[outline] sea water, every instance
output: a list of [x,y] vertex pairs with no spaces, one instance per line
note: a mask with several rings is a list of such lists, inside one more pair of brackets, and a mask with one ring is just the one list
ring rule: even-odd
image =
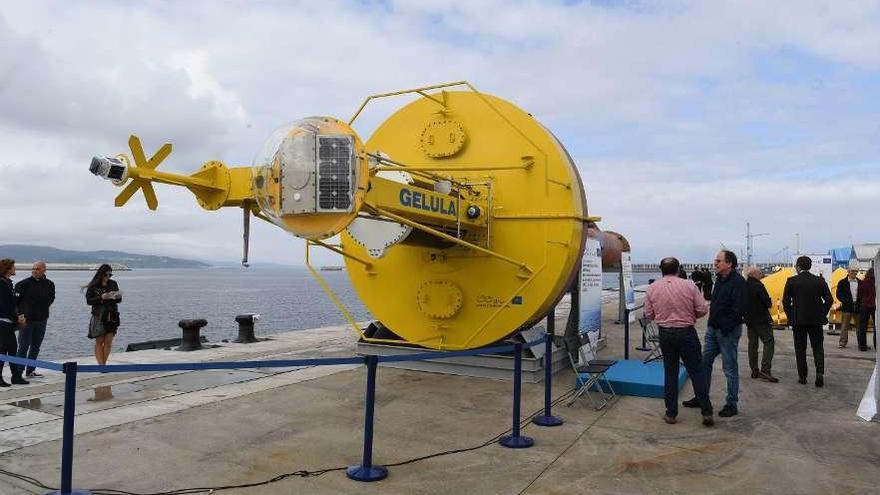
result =
[[[237,338],[238,326],[234,319],[237,314],[258,313],[262,316],[256,324],[256,336],[295,330],[342,324],[347,322],[306,268],[252,268],[171,269],[144,269],[114,272],[114,277],[123,293],[123,300],[119,307],[122,322],[114,343],[114,352],[122,352],[129,343],[180,337],[181,333],[178,323],[181,319],[205,318],[209,324],[200,332],[212,342]],[[46,274],[56,285],[56,299],[51,308],[46,334],[39,357],[48,361],[93,355],[93,341],[87,338],[90,307],[86,305],[82,287],[88,283],[93,273],[76,271],[50,271]],[[371,319],[371,315],[358,298],[345,271],[321,271],[321,275],[354,318],[359,321]],[[605,274],[605,287],[617,287],[617,274]],[[636,273],[634,277],[636,286],[657,275]],[[14,279],[14,283],[30,275],[29,270],[22,269]]]

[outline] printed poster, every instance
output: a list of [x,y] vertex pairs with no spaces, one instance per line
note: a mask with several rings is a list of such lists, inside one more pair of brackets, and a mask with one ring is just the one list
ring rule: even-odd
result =
[[[621,252],[621,271],[622,275],[621,286],[621,296],[626,309],[633,310],[635,307],[635,296],[633,276],[633,270],[630,252]],[[630,324],[635,322],[635,311],[629,313]],[[623,315],[621,315],[620,322],[623,318]]]
[[580,286],[580,308],[578,329],[580,333],[590,333],[591,342],[597,342],[601,328],[602,310],[602,273],[601,246],[599,240],[591,238],[587,238],[582,260]]

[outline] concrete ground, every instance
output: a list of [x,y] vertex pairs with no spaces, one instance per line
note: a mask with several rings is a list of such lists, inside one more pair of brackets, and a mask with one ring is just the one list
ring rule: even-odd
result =
[[[808,385],[796,381],[791,333],[779,330],[774,370],[781,383],[773,384],[749,378],[745,337],[740,343],[740,416],[718,419],[715,428],[702,427],[698,410],[681,409],[677,425],[664,424],[662,399],[621,397],[598,413],[583,399],[571,407],[555,406],[566,424],[551,429],[528,425],[522,433],[535,438],[535,447],[514,451],[491,442],[483,448],[397,465],[415,458],[447,451],[476,447],[505,432],[511,421],[511,382],[379,368],[374,463],[389,466],[389,478],[373,484],[350,481],[340,469],[313,477],[292,476],[264,485],[221,492],[236,494],[334,493],[479,493],[484,494],[665,493],[816,493],[853,494],[880,493],[876,474],[880,458],[880,424],[863,422],[854,415],[874,365],[873,354],[837,348],[836,337],[826,336],[826,387],[818,388]],[[74,473],[74,487],[147,492],[256,483],[294,472],[343,468],[361,461],[365,372],[362,366],[293,369],[92,376],[80,381]],[[35,477],[55,487],[60,475],[60,375],[50,373],[37,384],[0,391],[0,469]],[[195,352],[147,351],[111,355],[114,363],[306,357],[353,354],[354,338],[349,329],[335,328],[281,334],[270,341]],[[606,356],[622,356],[622,326],[614,325],[615,301],[605,307]],[[0,494],[33,494],[47,491],[0,473]],[[543,400],[543,385],[523,385],[523,415],[539,410]],[[725,384],[719,361],[713,374],[712,397],[718,410],[723,403]],[[554,396],[572,387],[573,375],[567,371],[556,375]],[[691,397],[689,381],[683,390],[682,399]]]

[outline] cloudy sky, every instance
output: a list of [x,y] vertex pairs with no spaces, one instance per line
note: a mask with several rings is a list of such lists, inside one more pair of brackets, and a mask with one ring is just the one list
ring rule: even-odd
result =
[[[307,115],[332,115],[347,119],[366,95],[462,79],[522,106],[555,132],[578,163],[587,190],[590,213],[603,216],[602,228],[623,232],[633,244],[635,261],[653,261],[669,253],[690,261],[709,261],[721,243],[738,252],[743,249],[746,221],[758,232],[771,234],[754,241],[759,260],[794,251],[797,232],[802,252],[823,252],[831,248],[880,238],[880,40],[880,2],[756,1],[356,1],[324,0],[296,2],[4,2],[0,15],[0,243],[27,243],[86,250],[104,248],[214,260],[236,260],[240,255],[240,211],[204,212],[187,190],[158,185],[159,211],[149,213],[140,194],[125,209],[112,207],[117,189],[87,173],[90,156],[123,153],[129,133],[140,134],[149,153],[167,140],[176,148],[161,170],[191,173],[209,158],[233,165],[249,165],[265,138],[277,126]],[[301,265],[303,242],[259,221],[252,231],[251,259]],[[364,136],[394,108],[378,105],[357,128]]]

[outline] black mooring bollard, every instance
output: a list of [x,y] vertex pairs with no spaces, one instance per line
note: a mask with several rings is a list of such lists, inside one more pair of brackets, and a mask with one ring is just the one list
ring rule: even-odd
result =
[[238,324],[238,337],[233,341],[236,343],[251,343],[258,342],[258,340],[255,336],[255,329],[254,331],[255,322],[260,318],[259,314],[248,313],[235,316],[235,320]]
[[182,336],[181,345],[176,349],[180,351],[194,351],[202,348],[200,337],[200,329],[208,324],[207,320],[203,319],[184,319],[179,321],[178,325],[182,328]]

